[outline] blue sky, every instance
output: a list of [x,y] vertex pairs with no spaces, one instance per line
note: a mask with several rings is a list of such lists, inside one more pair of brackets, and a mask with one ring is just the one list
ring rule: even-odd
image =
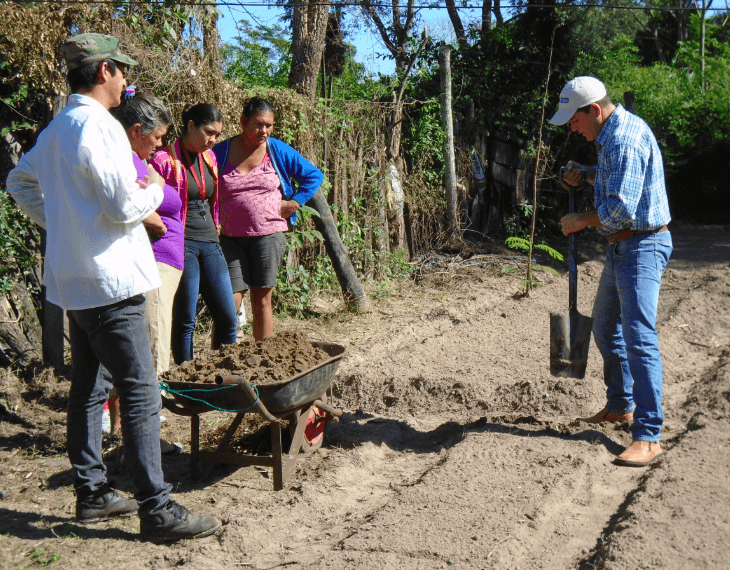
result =
[[[219,7],[221,14],[218,21],[218,26],[223,42],[231,42],[236,35],[236,22],[242,19],[248,19],[253,26],[257,23],[265,25],[272,25],[277,23],[284,10],[278,7],[257,7],[228,5]],[[363,28],[353,37],[349,37],[345,40],[355,45],[356,49],[355,59],[359,62],[364,64],[368,73],[375,75],[379,73],[390,74],[394,72],[394,62],[388,59],[384,60],[377,55],[387,53],[378,34]],[[452,30],[446,11],[439,9],[421,11],[423,21],[429,28],[429,35],[449,40]],[[471,11],[462,14],[462,18],[466,20]]]

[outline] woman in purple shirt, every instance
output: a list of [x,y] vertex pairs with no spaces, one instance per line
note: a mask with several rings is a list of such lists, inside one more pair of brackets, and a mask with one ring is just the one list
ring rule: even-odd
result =
[[[184,256],[184,231],[180,215],[181,202],[176,189],[166,184],[163,188],[164,196],[163,201],[157,210],[158,219],[149,219],[145,224],[149,233],[162,284],[161,288],[146,293],[147,307],[146,314],[152,351],[158,375],[168,370],[170,366],[170,356],[173,301],[182,275]],[[133,159],[140,179],[148,174],[147,160],[151,159],[155,151],[162,147],[162,140],[172,122],[172,117],[162,101],[155,97],[142,92],[126,94],[121,105],[110,112],[120,121],[127,133],[133,152]]]

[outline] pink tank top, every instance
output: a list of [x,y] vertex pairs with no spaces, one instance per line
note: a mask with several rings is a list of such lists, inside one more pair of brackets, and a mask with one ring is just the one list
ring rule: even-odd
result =
[[287,221],[281,217],[280,210],[282,198],[279,180],[268,153],[262,162],[246,174],[241,173],[237,168],[227,162],[220,177],[219,183],[220,219],[223,234],[234,237],[245,236],[261,236],[288,230]]

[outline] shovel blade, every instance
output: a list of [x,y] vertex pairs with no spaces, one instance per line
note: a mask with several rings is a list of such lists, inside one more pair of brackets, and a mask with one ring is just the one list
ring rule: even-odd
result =
[[553,376],[582,379],[585,375],[587,363],[593,319],[580,314],[577,310],[573,309],[566,313],[560,314],[551,313],[550,318],[550,369]]

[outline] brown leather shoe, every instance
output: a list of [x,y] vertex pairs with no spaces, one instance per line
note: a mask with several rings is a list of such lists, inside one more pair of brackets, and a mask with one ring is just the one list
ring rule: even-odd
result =
[[596,414],[588,418],[579,418],[586,423],[594,423],[594,424],[607,422],[612,423],[612,422],[631,421],[633,420],[633,412],[624,413],[622,414],[611,412],[604,408]]
[[641,467],[649,465],[661,457],[663,453],[660,443],[656,443],[634,440],[628,448],[615,459],[615,463],[619,465]]

